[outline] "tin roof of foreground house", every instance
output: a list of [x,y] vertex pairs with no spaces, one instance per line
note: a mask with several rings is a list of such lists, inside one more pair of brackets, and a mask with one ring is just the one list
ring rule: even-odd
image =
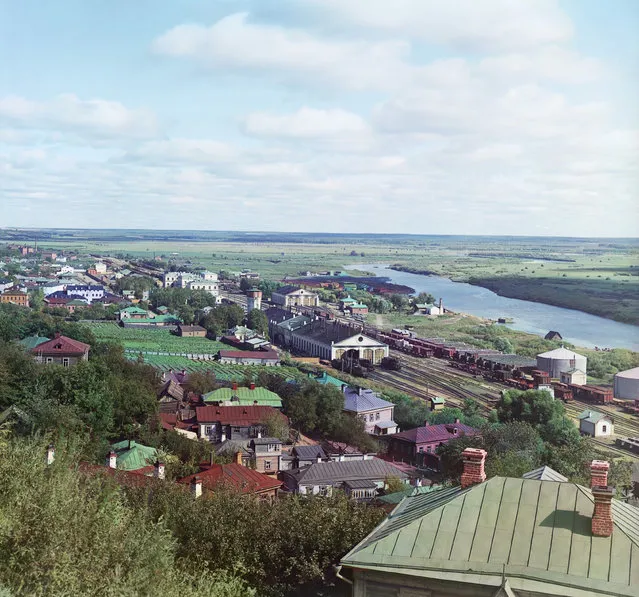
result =
[[82,355],[88,352],[91,346],[89,345],[56,333],[56,336],[52,339],[41,343],[31,349],[31,352],[42,354],[63,356],[64,355]]
[[591,524],[595,500],[590,490],[577,484],[516,478],[495,477],[486,482],[464,489],[459,486],[405,498],[379,526],[343,558],[341,564],[351,567],[421,577],[500,587],[506,580],[516,592],[576,597],[609,596],[634,596],[639,585],[639,509],[617,500],[612,500],[613,531],[611,537],[597,537],[592,535]]

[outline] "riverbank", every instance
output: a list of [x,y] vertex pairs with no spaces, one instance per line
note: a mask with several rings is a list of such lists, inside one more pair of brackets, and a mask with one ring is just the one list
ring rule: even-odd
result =
[[554,276],[553,277],[503,276],[484,276],[462,275],[448,276],[430,269],[400,264],[393,264],[388,267],[394,271],[427,276],[445,276],[454,281],[467,283],[491,290],[499,296],[523,300],[580,311],[622,323],[639,325],[639,296],[636,285],[612,280],[609,275],[604,279],[600,273],[597,279]]

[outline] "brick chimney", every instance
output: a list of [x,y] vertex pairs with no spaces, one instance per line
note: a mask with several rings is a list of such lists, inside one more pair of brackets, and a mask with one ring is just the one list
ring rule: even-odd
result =
[[591,488],[598,486],[604,486],[604,487],[608,485],[608,474],[610,466],[607,461],[593,460],[590,467],[591,475]]
[[46,462],[47,466],[52,465],[55,459],[55,453],[54,444],[52,443],[48,446],[46,454]]
[[592,520],[592,534],[601,537],[611,537],[613,530],[612,505],[612,499],[615,492],[614,488],[607,486],[596,486],[591,489],[594,499],[594,510]]
[[485,460],[487,453],[485,450],[473,448],[467,448],[462,452],[463,466],[463,472],[461,478],[461,484],[462,488],[466,488],[478,483],[483,483],[486,479],[486,475],[484,469]]
[[156,461],[154,469],[154,477],[160,479],[165,479],[165,465],[164,463],[160,461]]
[[232,384],[232,389],[233,391],[237,391],[238,387],[238,385],[236,381],[233,381]]
[[112,450],[111,450],[108,455],[106,461],[106,466],[110,468],[115,469],[117,465],[117,454]]
[[254,382],[251,382],[249,386],[250,391],[251,390],[255,390],[256,386]]
[[194,498],[199,498],[202,494],[202,479],[198,476],[196,476],[191,479],[190,486],[191,493]]

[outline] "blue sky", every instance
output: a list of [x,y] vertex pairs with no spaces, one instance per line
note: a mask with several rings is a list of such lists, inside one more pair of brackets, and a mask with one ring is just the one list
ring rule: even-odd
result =
[[639,40],[639,3],[634,0],[455,0],[133,0],[0,1],[0,226],[158,228],[464,234],[516,234],[594,236],[636,236],[639,223]]

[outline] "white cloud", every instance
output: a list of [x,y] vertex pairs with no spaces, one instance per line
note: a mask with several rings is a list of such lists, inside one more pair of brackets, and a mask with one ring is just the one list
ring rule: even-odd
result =
[[349,25],[403,37],[407,36],[425,40],[432,43],[448,45],[458,49],[486,51],[524,49],[548,43],[560,43],[569,40],[573,33],[572,22],[561,9],[557,0],[337,0],[310,0],[306,3],[326,17],[331,24]]
[[318,85],[329,83],[356,90],[367,89],[388,89],[399,83],[406,84],[415,75],[413,67],[406,63],[410,50],[409,44],[404,41],[387,41],[376,43],[365,41],[339,41],[320,38],[305,31],[249,22],[247,13],[237,13],[224,18],[209,27],[198,25],[180,25],[170,30],[155,40],[152,45],[153,51],[162,55],[192,59],[207,67],[216,68],[249,69],[254,73],[277,73],[290,79]]
[[32,101],[19,96],[6,96],[0,99],[0,121],[5,120],[12,124],[34,129],[51,130],[77,134],[98,139],[118,137],[143,138],[154,135],[157,131],[157,124],[154,114],[147,110],[130,110],[120,102],[101,99],[80,100],[75,94],[62,94],[49,101],[43,102]]

